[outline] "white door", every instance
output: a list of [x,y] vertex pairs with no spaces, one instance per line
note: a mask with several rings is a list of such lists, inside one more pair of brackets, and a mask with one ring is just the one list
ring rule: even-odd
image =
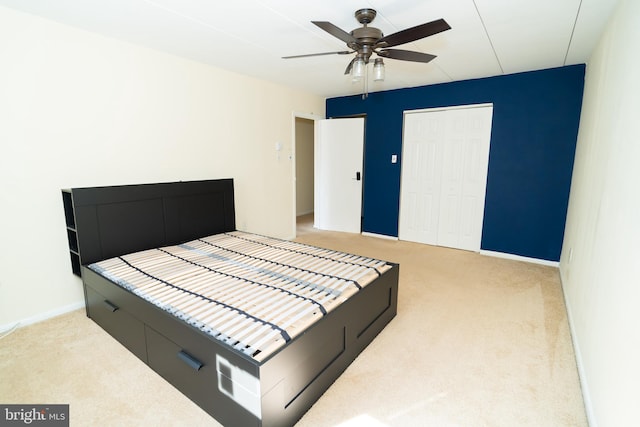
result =
[[438,229],[439,205],[441,186],[442,148],[438,141],[443,138],[444,128],[441,118],[444,112],[435,112],[429,115],[411,114],[405,115],[403,143],[401,205],[399,223],[399,239],[436,245],[438,238]]
[[[492,105],[407,113],[405,117],[402,176],[401,207],[399,239],[475,251],[480,251],[492,116]],[[420,146],[430,147],[427,156],[416,156],[414,152]],[[416,204],[411,201],[419,194],[429,203]],[[411,177],[416,174],[427,178],[419,183]],[[422,225],[422,229],[430,232],[418,232],[415,224]]]
[[315,125],[314,180],[314,225],[317,229],[357,233],[361,232],[362,186],[362,176],[364,133],[364,118],[347,118],[343,119],[317,120]]

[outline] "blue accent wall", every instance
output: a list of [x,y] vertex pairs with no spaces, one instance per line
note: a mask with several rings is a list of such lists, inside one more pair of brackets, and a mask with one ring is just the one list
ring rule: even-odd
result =
[[[327,117],[339,117],[366,114],[366,129],[363,177],[363,231],[392,236],[398,236],[398,230],[403,122],[403,111],[408,110],[483,103],[493,103],[493,119],[481,249],[559,262],[563,238],[583,93],[585,65],[575,65],[566,67],[405,89],[372,93],[364,100],[360,95],[327,99],[326,104]],[[398,154],[399,163],[391,164],[391,154]]]

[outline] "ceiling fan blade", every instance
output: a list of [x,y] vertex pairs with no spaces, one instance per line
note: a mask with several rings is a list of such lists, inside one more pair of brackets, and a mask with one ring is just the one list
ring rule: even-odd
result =
[[347,75],[351,73],[351,71],[353,64],[357,58],[357,56],[351,60],[346,69],[344,74]]
[[381,38],[375,46],[379,48],[396,46],[411,42],[451,29],[448,23],[444,19],[441,19],[406,29]]
[[427,63],[437,57],[434,55],[418,52],[396,49],[384,49],[380,51],[376,51],[377,54],[382,57],[387,58],[399,60]]
[[350,34],[340,28],[329,22],[325,21],[310,21],[314,24],[325,31],[348,44],[351,43],[357,43],[357,39]]
[[289,59],[300,58],[316,56],[331,55],[336,54],[341,55],[353,53],[352,51],[338,51],[334,52],[327,52],[321,53],[307,54],[299,55],[287,56],[281,58],[283,59]]

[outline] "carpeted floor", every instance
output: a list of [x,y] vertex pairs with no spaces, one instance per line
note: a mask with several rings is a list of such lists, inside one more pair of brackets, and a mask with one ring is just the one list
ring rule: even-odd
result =
[[[556,268],[484,256],[470,252],[343,233],[318,232],[305,219],[298,231],[298,241],[393,261],[400,263],[400,289],[397,316],[307,413],[297,425],[302,426],[587,426],[558,272]],[[78,311],[20,329],[0,340],[0,403],[69,403],[71,426],[136,426],[145,425],[178,426],[218,426],[215,421],[147,367],[84,315],[84,311]]]

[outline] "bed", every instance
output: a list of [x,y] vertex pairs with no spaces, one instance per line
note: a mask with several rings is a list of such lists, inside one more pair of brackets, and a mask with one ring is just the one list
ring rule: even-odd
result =
[[236,230],[233,179],[214,180],[85,188],[63,190],[68,227],[74,234],[74,245],[85,294],[87,316],[223,425],[236,426],[293,426],[396,314],[399,265],[387,262]]

